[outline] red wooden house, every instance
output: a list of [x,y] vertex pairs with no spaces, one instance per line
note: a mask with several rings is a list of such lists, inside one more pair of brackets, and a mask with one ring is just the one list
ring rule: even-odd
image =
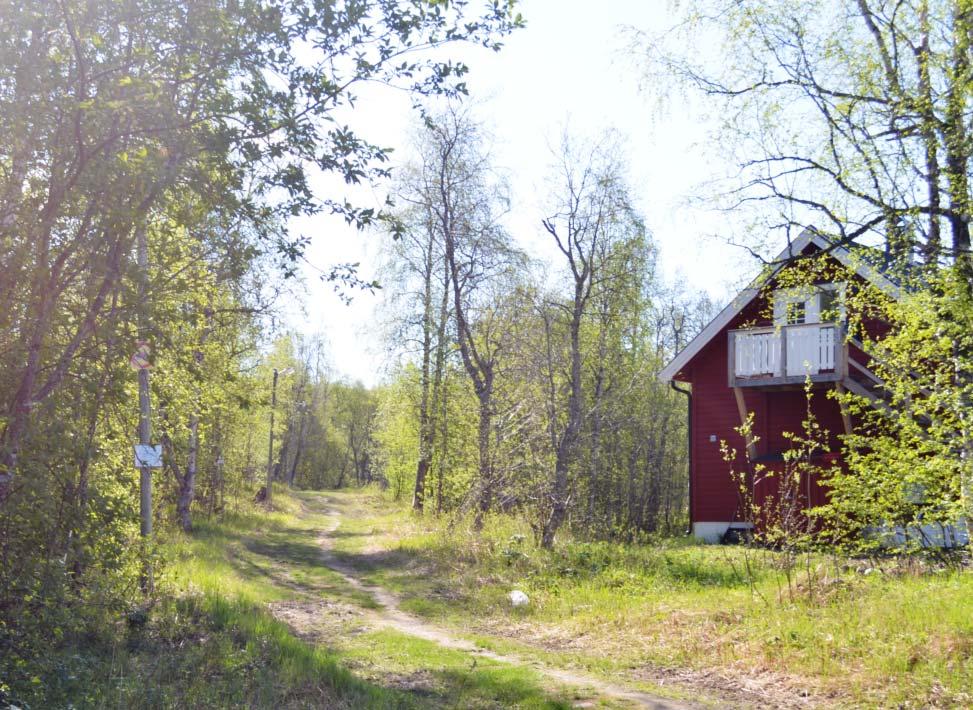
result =
[[[808,377],[813,387],[812,410],[818,422],[831,433],[831,457],[840,456],[839,434],[851,431],[852,420],[843,414],[836,399],[825,396],[828,388],[843,388],[872,398],[877,379],[867,368],[868,360],[858,343],[846,336],[843,301],[850,282],[858,279],[869,282],[894,298],[898,292],[896,284],[882,273],[881,266],[808,230],[795,240],[773,261],[774,266],[735,298],[659,374],[663,381],[688,384],[690,388],[673,385],[689,393],[690,517],[693,535],[709,542],[719,541],[729,529],[746,527],[728,463],[723,460],[719,443],[724,439],[740,452],[749,447],[751,459],[773,465],[791,445],[784,432],[800,432],[808,410],[804,388]],[[801,257],[829,259],[841,265],[842,280],[800,288],[783,286],[781,276]],[[735,429],[752,413],[754,442],[745,442]]]

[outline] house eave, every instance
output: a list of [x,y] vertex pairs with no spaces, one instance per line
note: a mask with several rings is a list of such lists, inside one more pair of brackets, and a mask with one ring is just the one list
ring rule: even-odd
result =
[[683,368],[749,304],[759,295],[762,286],[777,275],[792,259],[800,255],[811,243],[830,254],[842,264],[893,298],[898,298],[900,294],[899,287],[862,259],[854,256],[847,248],[835,246],[810,229],[806,229],[783,249],[774,261],[772,270],[755,278],[747,288],[742,291],[681,351],[658,373],[658,378],[662,383],[674,380]]
[[714,318],[658,375],[659,381],[666,382],[673,380],[676,376],[708,342],[720,332],[758,295],[760,289],[751,287],[743,291]]

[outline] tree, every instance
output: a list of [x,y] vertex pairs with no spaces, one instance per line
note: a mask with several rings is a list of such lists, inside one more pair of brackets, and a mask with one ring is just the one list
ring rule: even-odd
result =
[[396,200],[402,207],[397,216],[398,238],[394,244],[385,270],[391,281],[390,309],[394,324],[388,338],[394,349],[400,350],[414,344],[419,350],[419,375],[420,379],[418,456],[413,491],[413,509],[420,514],[424,511],[428,475],[434,454],[436,439],[435,416],[438,402],[441,397],[448,349],[451,345],[447,330],[451,322],[450,294],[451,290],[450,270],[445,260],[443,242],[440,238],[433,200],[425,189],[422,166],[406,165],[400,177]]
[[[655,275],[654,247],[646,234],[633,232],[599,256],[600,281],[593,287],[579,337],[582,359],[582,427],[569,469],[564,524],[591,536],[637,539],[641,533],[684,531],[687,499],[686,408],[683,398],[655,378],[664,363],[713,313],[706,299],[660,282]],[[508,277],[501,292],[480,301],[476,326],[502,334],[500,357],[495,364],[488,446],[492,479],[492,509],[527,514],[540,539],[550,518],[558,438],[565,424],[570,391],[572,279],[565,279],[558,289],[543,290],[527,272]],[[437,431],[429,470],[435,472],[437,511],[464,513],[480,488],[480,403],[461,358],[454,354],[447,360],[438,403],[431,408]],[[401,365],[378,393],[379,404],[373,439],[376,470],[398,498],[412,486],[420,449],[421,361],[417,352],[414,360]],[[409,332],[419,335],[423,304],[421,289],[396,302],[398,316],[414,324]]]
[[353,464],[356,483],[361,486],[372,482],[372,469],[371,462],[374,424],[377,404],[373,393],[364,388],[359,382],[352,385],[336,385],[333,390],[337,408],[336,424],[342,429]]
[[[281,218],[300,213],[335,212],[360,225],[376,219],[374,210],[356,208],[339,199],[315,197],[307,180],[313,168],[335,173],[350,183],[387,175],[384,152],[330,119],[336,109],[354,102],[353,85],[367,80],[395,83],[418,93],[455,92],[466,67],[414,54],[417,50],[464,38],[498,48],[497,38],[521,23],[510,2],[494,4],[480,17],[471,16],[465,3],[358,3],[316,10],[299,3],[140,3],[133,0],[119,3],[82,2],[9,8],[1,14],[0,124],[4,127],[0,181],[4,273],[0,278],[0,296],[15,305],[3,319],[3,332],[19,334],[2,345],[10,384],[3,392],[4,427],[0,435],[0,497],[6,497],[35,408],[60,387],[75,358],[107,313],[112,293],[125,273],[136,234],[182,201],[224,207],[251,226],[251,249],[278,250],[285,264],[299,255],[303,242],[280,230]],[[69,305],[77,314],[63,330],[58,318]]]
[[[592,298],[599,292],[606,294],[612,290],[614,281],[624,278],[624,273],[614,273],[610,268],[614,251],[625,241],[641,239],[645,231],[644,224],[634,208],[624,180],[619,148],[606,138],[594,146],[579,148],[565,135],[558,159],[555,213],[542,222],[567,262],[571,296],[566,304],[555,303],[567,317],[568,359],[566,415],[561,426],[554,388],[555,377],[551,372],[551,436],[555,451],[554,477],[550,494],[551,513],[544,526],[541,541],[542,546],[550,548],[567,512],[570,473],[586,416],[587,403],[583,386],[582,325],[591,315],[589,311]],[[603,350],[594,356],[602,363],[606,355]],[[603,311],[610,307],[610,298],[603,300]],[[601,395],[602,372],[601,382],[596,382],[597,397]]]
[[420,205],[442,247],[458,347],[463,365],[478,400],[478,434],[479,474],[476,490],[476,526],[491,506],[495,487],[490,444],[498,361],[502,347],[503,331],[496,319],[495,298],[501,279],[516,267],[517,258],[498,220],[505,200],[502,184],[498,183],[481,137],[482,129],[474,120],[468,107],[451,104],[438,114],[427,114],[425,121],[426,130],[420,147],[421,163],[410,199],[413,205]]
[[[970,43],[973,15],[965,3],[912,0],[905,2],[862,0],[835,2],[727,2],[706,0],[685,5],[681,24],[664,37],[640,36],[637,46],[646,52],[654,86],[665,86],[664,75],[706,95],[719,122],[714,149],[726,148],[727,157],[738,167],[722,188],[725,207],[736,212],[754,207],[757,219],[768,228],[799,229],[812,225],[833,237],[836,245],[877,237],[884,242],[889,258],[901,266],[915,253],[933,268],[945,259],[956,263],[967,282],[973,283],[969,228],[971,143],[967,117],[971,94]],[[722,49],[718,56],[684,51],[696,44],[679,44],[687,36],[705,36]]]
[[973,431],[969,408],[973,396],[971,327],[973,323],[973,303],[966,289],[965,279],[955,270],[947,270],[933,277],[929,288],[904,293],[897,299],[888,299],[865,289],[851,297],[848,311],[857,314],[849,325],[861,334],[863,319],[882,319],[889,329],[882,337],[863,337],[863,343],[870,356],[869,367],[880,382],[872,398],[845,393],[839,398],[843,407],[856,418],[855,431],[843,438],[847,471],[839,468],[830,471],[825,481],[830,491],[827,504],[819,510],[839,540],[857,553],[862,548],[886,547],[897,532],[903,534],[907,544],[899,549],[906,552],[929,544],[929,534],[937,529],[946,543],[945,526],[966,527],[973,511],[971,460]]
[[[388,83],[416,95],[461,93],[466,67],[424,50],[464,39],[497,48],[499,39],[520,23],[512,2],[491,3],[479,13],[466,2],[419,1],[324,3],[248,1],[68,0],[58,3],[3,4],[0,11],[0,298],[0,507],[0,595],[2,606],[0,674],[23,673],[25,655],[49,647],[50,628],[62,629],[69,638],[93,617],[105,618],[131,606],[131,591],[144,558],[155,554],[154,544],[132,545],[138,526],[132,470],[134,378],[127,360],[142,329],[152,341],[153,377],[154,426],[166,438],[168,470],[155,478],[163,503],[147,513],[163,530],[174,517],[186,528],[200,512],[196,491],[250,495],[256,444],[266,426],[260,397],[268,388],[257,358],[265,295],[291,274],[307,240],[286,230],[291,216],[331,212],[361,227],[384,216],[346,202],[341,194],[316,195],[310,179],[322,171],[350,183],[386,179],[388,155],[337,120],[354,118],[355,86],[365,81]],[[147,265],[136,260],[137,243],[151,256]],[[355,275],[336,270],[332,277],[354,284]]]

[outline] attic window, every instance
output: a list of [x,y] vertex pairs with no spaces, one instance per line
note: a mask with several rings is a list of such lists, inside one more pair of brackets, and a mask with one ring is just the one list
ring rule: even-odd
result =
[[807,309],[804,301],[788,302],[787,304],[786,323],[789,325],[802,324],[806,322]]
[[829,288],[827,289],[822,289],[820,296],[820,312],[823,320],[828,321],[837,321],[842,319],[842,313],[841,294],[838,288]]
[[780,289],[776,293],[774,299],[774,324],[779,325],[795,325],[840,322],[845,319],[844,299],[845,283],[836,283]]

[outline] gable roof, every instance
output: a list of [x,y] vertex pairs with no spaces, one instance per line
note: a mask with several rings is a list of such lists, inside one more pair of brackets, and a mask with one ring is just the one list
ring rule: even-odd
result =
[[836,245],[809,227],[786,246],[772,263],[772,268],[754,279],[749,286],[738,294],[702,331],[659,372],[658,379],[663,382],[672,381],[675,376],[759,294],[762,286],[772,279],[795,258],[800,256],[811,244],[828,253],[846,267],[894,298],[898,298],[899,286],[887,277],[878,266],[871,264],[869,260],[843,246]]

